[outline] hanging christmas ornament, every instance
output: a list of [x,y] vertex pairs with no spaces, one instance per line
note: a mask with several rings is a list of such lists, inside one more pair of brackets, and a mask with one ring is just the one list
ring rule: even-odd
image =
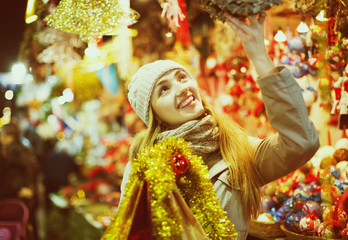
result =
[[139,16],[139,14],[130,8],[122,7],[118,0],[98,0],[94,1],[84,0],[61,0],[56,9],[43,20],[50,26],[66,32],[77,34],[81,37],[81,39],[87,42],[99,42],[103,35],[116,35],[121,26],[127,26],[135,23]]
[[74,34],[70,34],[53,28],[46,28],[41,32],[37,36],[39,42],[46,47],[37,57],[37,60],[41,63],[54,63],[56,68],[59,69],[63,67],[66,63],[72,63],[76,64],[82,60],[82,56],[75,50],[85,46],[85,44],[80,40],[78,36]]
[[161,4],[162,8],[163,6],[162,16],[166,16],[167,22],[168,20],[169,29],[174,32],[175,32],[176,37],[176,41],[180,42],[181,44],[185,46],[191,44],[191,39],[188,24],[186,10],[186,4],[185,0],[168,0]]
[[264,12],[266,10],[270,9],[272,6],[280,4],[284,1],[280,0],[271,0],[267,1],[263,0],[250,0],[246,1],[236,0],[196,0],[210,15],[212,18],[224,21],[225,18],[224,13],[229,12],[230,14],[239,18],[244,18],[250,15],[253,15]]

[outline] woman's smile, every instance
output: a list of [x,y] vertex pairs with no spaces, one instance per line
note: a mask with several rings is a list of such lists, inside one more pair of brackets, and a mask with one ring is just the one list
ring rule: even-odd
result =
[[179,126],[188,121],[196,119],[201,116],[204,110],[197,83],[194,79],[190,78],[188,74],[183,69],[174,69],[160,77],[154,87],[151,98],[151,106],[157,118],[168,127],[171,128]]
[[180,103],[178,107],[179,109],[186,108],[190,107],[191,105],[195,104],[195,99],[193,95],[191,95],[189,96]]

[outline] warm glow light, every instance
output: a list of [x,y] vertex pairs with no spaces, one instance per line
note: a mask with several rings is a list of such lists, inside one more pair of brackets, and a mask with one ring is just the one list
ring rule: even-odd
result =
[[17,63],[13,65],[11,70],[13,74],[14,73],[17,73],[23,75],[27,72],[25,65],[21,63]]
[[286,35],[284,33],[281,29],[279,29],[274,37],[275,41],[280,42],[285,42],[287,39]]
[[27,70],[24,64],[20,63],[17,63],[13,65],[11,71],[11,80],[13,84],[23,84],[23,83],[25,79],[26,73],[27,75]]
[[96,43],[88,43],[88,48],[85,49],[85,54],[87,57],[94,58],[98,57],[101,53],[101,52],[100,48],[99,50]]
[[38,18],[38,16],[36,15],[31,15],[33,16],[26,17],[25,21],[28,25],[29,24],[36,21]]
[[297,31],[300,33],[307,33],[309,30],[309,28],[306,23],[302,20],[299,25],[298,24]]
[[322,9],[316,17],[316,20],[321,21],[328,21],[327,17],[326,19],[325,16],[325,11],[323,10]]
[[64,97],[63,96],[59,96],[61,97],[58,97],[58,103],[62,105],[66,102]]
[[5,99],[10,100],[12,100],[14,95],[13,91],[12,90],[8,90],[6,91],[4,97],[5,95]]
[[10,117],[11,115],[11,108],[7,107],[6,106],[3,110],[3,115],[6,117]]
[[170,38],[174,35],[173,34],[172,32],[168,32],[164,35],[168,38]]
[[27,24],[29,24],[37,20],[38,16],[35,13],[35,1],[37,0],[28,0],[27,4],[25,20]]
[[209,69],[213,69],[216,65],[217,63],[215,58],[213,57],[209,57],[206,62],[206,64],[208,68]]
[[65,89],[63,92],[63,96],[66,102],[72,102],[74,98],[74,95],[71,89],[69,88]]

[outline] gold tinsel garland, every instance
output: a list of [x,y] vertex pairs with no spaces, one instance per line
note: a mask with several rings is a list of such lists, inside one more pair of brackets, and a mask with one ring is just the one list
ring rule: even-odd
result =
[[[164,140],[151,148],[144,149],[132,163],[132,170],[125,191],[125,197],[121,204],[115,217],[101,239],[107,240],[118,239],[127,239],[131,227],[135,209],[134,205],[139,197],[139,193],[145,181],[149,182],[150,186],[152,222],[153,228],[153,234],[156,239],[181,239],[182,229],[180,216],[172,207],[170,198],[170,194],[173,190],[176,182],[183,197],[196,218],[203,228],[209,239],[237,239],[237,234],[233,225],[228,219],[221,207],[219,203],[208,174],[208,169],[201,157],[192,154],[190,148],[190,143],[180,138],[171,137]],[[172,168],[171,158],[176,154],[180,154],[188,159],[190,167],[184,175],[181,180],[177,180]]]
[[61,0],[56,9],[44,19],[49,26],[54,27],[60,30],[71,33],[79,34],[82,40],[89,42],[97,42],[101,39],[103,35],[115,35],[120,28],[135,23],[139,16],[139,14],[130,8],[121,7],[117,0]]

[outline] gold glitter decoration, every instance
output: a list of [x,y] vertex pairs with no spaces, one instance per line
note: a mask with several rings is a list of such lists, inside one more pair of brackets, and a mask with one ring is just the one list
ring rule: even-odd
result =
[[[102,237],[103,240],[123,239],[127,239],[132,222],[128,219],[133,219],[134,210],[137,197],[144,181],[150,182],[151,208],[153,233],[154,239],[181,239],[182,233],[181,218],[172,206],[170,195],[173,190],[176,182],[183,197],[196,218],[203,228],[209,239],[237,239],[237,233],[232,223],[231,223],[222,209],[209,178],[208,169],[201,157],[191,154],[190,143],[181,138],[170,137],[157,144],[142,151],[132,163],[132,170],[125,191],[125,197],[120,205],[115,217]],[[190,161],[190,167],[183,177],[176,179],[175,174],[172,169],[171,158],[175,154],[180,154]]]
[[60,30],[71,33],[79,34],[82,40],[89,42],[97,42],[101,39],[103,35],[116,35],[118,30],[122,27],[134,24],[139,17],[139,14],[135,11],[128,7],[120,6],[117,0],[61,0],[56,9],[44,19],[50,27],[54,27]]

